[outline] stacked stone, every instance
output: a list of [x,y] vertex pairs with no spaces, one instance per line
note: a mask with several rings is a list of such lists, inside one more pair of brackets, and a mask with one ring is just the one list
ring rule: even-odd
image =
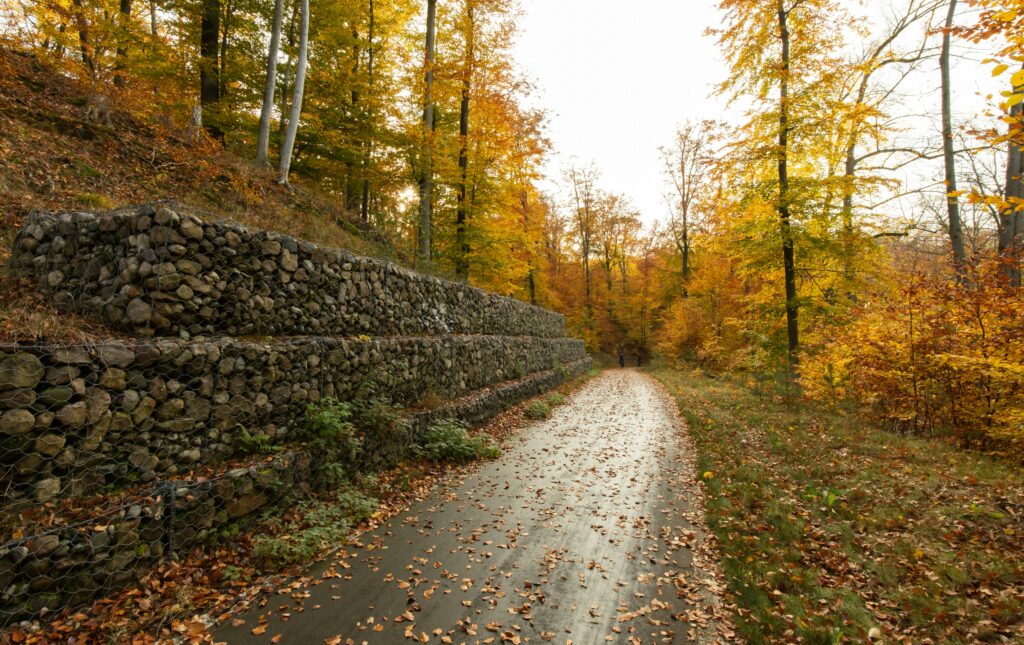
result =
[[311,455],[303,452],[282,454],[262,466],[235,469],[218,478],[196,482],[167,482],[129,503],[79,524],[60,527],[35,536],[12,541],[0,547],[0,625],[49,609],[86,602],[103,593],[123,587],[133,582],[140,571],[156,563],[170,547],[180,552],[211,539],[219,530],[240,519],[275,504],[296,490],[308,486],[313,475]]
[[[62,509],[65,501],[113,489],[135,501],[77,525],[64,526],[0,545],[0,623],[81,601],[125,584],[167,551],[203,542],[236,520],[275,505],[287,494],[312,484],[317,460],[292,442],[309,406],[327,397],[347,401],[362,395],[368,384],[398,407],[422,410],[408,415],[410,432],[361,448],[359,465],[389,462],[407,452],[417,433],[442,417],[478,424],[522,400],[548,390],[592,367],[581,341],[565,338],[563,316],[524,303],[282,235],[197,217],[165,203],[103,213],[44,213],[31,216],[15,242],[13,268],[34,277],[59,307],[88,314],[133,337],[89,345],[0,345],[0,531],[12,538],[21,520],[16,512]],[[271,462],[234,470],[213,479],[196,478],[193,473],[224,471],[227,461],[249,460],[255,444],[280,450]]]
[[60,306],[99,317],[110,326],[139,335],[261,335],[386,336],[478,334],[557,338],[565,335],[562,315],[462,284],[419,274],[383,261],[358,256],[275,233],[254,230],[226,221],[207,222],[164,205],[148,205],[98,215],[78,212],[32,214],[14,244],[12,264],[17,270],[33,275]]
[[584,348],[578,340],[527,337],[461,336],[376,339],[303,338],[268,342],[246,342],[227,339],[108,341],[89,347],[0,347],[0,476],[1,504],[17,500],[45,502],[60,496],[83,494],[105,486],[148,482],[239,456],[241,434],[262,434],[275,443],[284,443],[304,420],[306,407],[324,397],[348,400],[368,381],[400,407],[413,407],[427,397],[446,400],[585,358]]

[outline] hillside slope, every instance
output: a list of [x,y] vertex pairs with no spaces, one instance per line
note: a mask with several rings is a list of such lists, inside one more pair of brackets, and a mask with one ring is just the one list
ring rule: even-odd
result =
[[345,212],[338,205],[299,186],[283,187],[275,183],[271,172],[259,170],[188,127],[165,118],[142,116],[143,95],[115,95],[108,115],[88,119],[89,88],[29,55],[0,46],[0,193],[3,205],[0,215],[0,340],[30,340],[44,338],[85,339],[104,332],[86,321],[55,314],[37,295],[31,284],[6,273],[11,244],[25,217],[34,209],[104,210],[121,205],[169,199],[253,226],[292,234],[312,241],[382,258],[393,255],[384,236]]

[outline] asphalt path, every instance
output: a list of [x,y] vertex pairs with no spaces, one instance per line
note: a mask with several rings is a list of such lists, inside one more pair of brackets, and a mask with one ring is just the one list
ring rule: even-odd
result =
[[431,496],[309,571],[307,579],[224,625],[215,635],[217,641],[232,643],[294,643],[302,645],[357,643],[678,643],[722,641],[716,634],[717,585],[699,545],[704,541],[693,458],[673,402],[657,383],[637,369],[611,370],[585,384],[546,420],[526,426],[506,445],[500,458],[483,464],[444,484]]

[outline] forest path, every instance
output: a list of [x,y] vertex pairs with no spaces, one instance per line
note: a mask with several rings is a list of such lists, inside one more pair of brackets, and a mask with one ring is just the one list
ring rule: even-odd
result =
[[611,370],[585,384],[546,420],[529,425],[511,440],[499,459],[481,465],[440,487],[431,498],[410,508],[338,555],[312,568],[312,581],[273,598],[262,608],[251,610],[216,633],[216,640],[229,643],[400,643],[409,641],[450,643],[658,643],[713,642],[718,604],[715,579],[704,549],[700,499],[691,450],[673,401],[654,380],[635,369]]

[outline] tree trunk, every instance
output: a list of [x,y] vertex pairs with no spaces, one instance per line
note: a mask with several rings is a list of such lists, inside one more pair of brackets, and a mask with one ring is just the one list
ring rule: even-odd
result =
[[958,275],[963,279],[966,266],[966,257],[962,224],[960,215],[958,198],[956,194],[957,187],[951,112],[950,53],[951,36],[950,32],[958,0],[950,0],[946,17],[940,57],[943,149],[945,183],[947,196],[948,229],[953,253],[953,258]]
[[290,115],[285,139],[282,145],[281,157],[279,169],[279,183],[287,186],[291,162],[301,111],[307,63],[308,49],[309,11],[309,0],[301,0],[301,13],[299,51],[295,77],[295,83]]
[[434,71],[434,64],[436,5],[437,0],[428,0],[425,51],[425,90],[423,120],[423,137],[422,164],[419,191],[419,218],[418,255],[421,263],[426,264],[431,261],[432,193],[433,185],[432,145],[434,122],[434,106],[432,94]]
[[224,99],[227,95],[227,55],[229,40],[229,33],[234,6],[232,0],[226,0],[224,16],[222,23],[220,52],[219,55],[219,72],[218,76],[219,88],[219,95],[220,99]]
[[[218,41],[220,29],[220,0],[203,0],[202,13],[200,29],[200,103],[204,120],[208,122],[211,113],[216,114],[216,106],[220,98],[218,51]],[[214,137],[218,139],[222,139],[222,132],[217,125],[210,123],[205,123],[207,131]]]
[[456,255],[455,270],[457,278],[464,282],[468,282],[469,272],[469,253],[470,249],[467,237],[467,189],[470,101],[470,94],[474,64],[475,29],[472,0],[466,0],[466,49],[462,81],[459,128],[460,145],[458,161],[459,173],[458,199],[456,221]]
[[155,37],[158,36],[158,30],[157,13],[156,0],[150,0],[149,4],[151,35]]
[[[289,54],[288,61],[283,65],[282,74],[282,85],[280,96],[278,131],[278,152],[280,160],[281,147],[287,128],[289,109],[289,98],[291,94],[290,79],[291,71],[294,66],[294,55]],[[289,21],[289,27],[287,35],[288,52],[294,52],[295,46],[295,24],[299,8],[299,4],[297,0],[292,5],[292,10]]]
[[[369,222],[370,195],[370,184],[369,171],[371,158],[373,154],[373,147],[376,125],[373,120],[374,115],[372,113],[367,124],[367,136],[364,145],[364,151],[362,163],[362,188],[360,204],[360,213],[362,221]],[[372,97],[374,92],[375,34],[375,5],[374,0],[369,0],[368,5],[369,16],[368,23],[367,48],[367,92]]]
[[119,7],[119,11],[118,32],[117,36],[118,44],[116,52],[114,83],[116,87],[123,87],[125,80],[122,72],[124,68],[127,51],[126,43],[127,37],[127,33],[130,27],[130,18],[131,14],[132,0],[120,0]]
[[284,0],[276,0],[268,55],[265,87],[258,132],[256,163],[265,168],[268,164],[270,125],[273,109],[277,70],[277,59],[280,43],[284,6]]
[[[1000,221],[998,245],[1004,264],[1001,270],[1012,286],[1019,288],[1022,282],[1021,267],[1021,251],[1024,244],[1024,167],[1024,103],[1018,103],[1009,110],[1011,138],[1008,142],[1008,152],[1004,195],[1009,207],[1000,213]],[[1024,93],[1024,85],[1019,85],[1011,89],[1017,94]]]
[[90,50],[88,27],[88,22],[84,12],[82,0],[73,0],[73,4],[75,8],[74,14],[78,29],[80,50],[82,61],[92,76],[95,71],[95,65]]
[[778,141],[779,153],[778,165],[779,201],[777,209],[779,215],[783,252],[786,307],[788,358],[791,367],[798,363],[799,338],[798,311],[795,265],[795,252],[790,219],[788,168],[789,98],[790,49],[790,34],[788,28],[788,14],[780,0],[778,7],[778,19],[782,49],[782,73],[780,87],[780,104]]

